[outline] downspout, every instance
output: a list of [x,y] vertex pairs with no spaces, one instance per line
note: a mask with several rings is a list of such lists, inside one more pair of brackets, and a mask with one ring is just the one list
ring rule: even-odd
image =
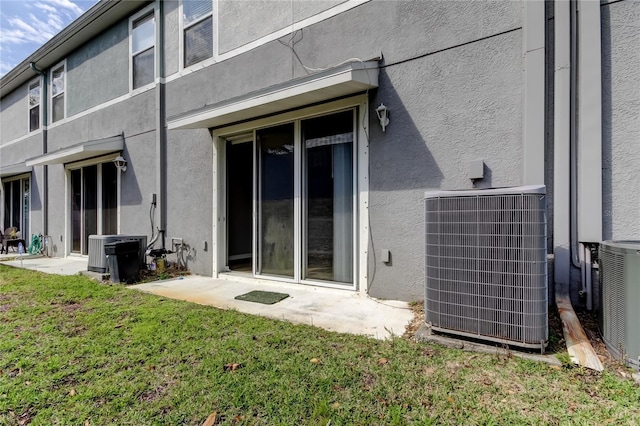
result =
[[[30,69],[41,76],[43,81],[42,86],[41,100],[42,112],[42,153],[45,154],[48,152],[48,84],[47,74],[38,68],[34,62],[29,62]],[[42,212],[43,217],[42,222],[42,235],[48,235],[48,194],[49,190],[48,185],[48,166],[43,164],[43,189]]]
[[[566,0],[555,0],[554,25],[555,37],[554,60],[554,163],[553,171],[554,181],[554,231],[553,235],[554,243],[554,279],[557,287],[564,287],[567,294],[569,289],[572,258],[573,224],[572,216],[573,208],[573,200],[571,194],[573,163],[571,158],[572,134],[571,128],[572,118],[572,97],[571,82],[573,73],[572,66],[571,29],[571,19],[570,2]],[[571,172],[567,169],[571,163]]]
[[600,2],[589,0],[578,0],[578,9],[577,13],[578,23],[578,121],[577,157],[578,169],[578,207],[577,211],[578,241],[583,244],[585,252],[585,288],[587,296],[587,309],[592,310],[591,267],[591,256],[589,243],[600,243],[602,239],[602,103],[601,28]]
[[575,130],[574,102],[575,84],[575,28],[573,16],[573,1],[565,0],[554,0],[554,25],[555,33],[554,64],[554,221],[554,271],[556,304],[562,323],[568,354],[574,363],[599,371],[603,371],[603,366],[592,347],[572,307],[569,294],[571,265],[576,263],[574,258],[579,253],[573,248],[578,239],[574,237],[575,213],[573,188],[576,182],[574,178]]
[[166,139],[167,141],[165,98],[165,84],[164,79],[165,75],[164,58],[164,1],[158,1],[158,16],[157,25],[158,31],[156,47],[156,64],[158,73],[156,80],[155,100],[156,110],[155,118],[156,138],[156,175],[157,203],[159,215],[158,225],[157,226],[162,239],[162,248],[165,248],[166,218],[166,211],[167,207],[166,198]]

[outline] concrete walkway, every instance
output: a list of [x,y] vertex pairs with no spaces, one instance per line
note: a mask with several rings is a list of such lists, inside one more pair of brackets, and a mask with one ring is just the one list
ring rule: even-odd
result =
[[[394,335],[399,336],[403,334],[407,325],[414,317],[406,302],[376,300],[357,292],[267,281],[263,280],[253,283],[245,280],[217,279],[195,276],[188,276],[183,279],[178,279],[140,284],[130,287],[146,292],[170,298],[184,300],[225,309],[234,309],[241,312],[289,321],[293,323],[307,324],[338,332],[365,335],[380,339],[388,338]],[[270,291],[290,294],[289,297],[273,305],[267,305],[233,299],[237,296],[254,290]]]
[[[307,324],[338,332],[371,336],[380,339],[403,335],[406,327],[413,318],[413,314],[407,303],[398,301],[376,300],[358,292],[268,281],[248,279],[244,277],[225,276],[223,280],[199,276],[186,276],[179,279],[152,282],[130,286],[129,288],[170,298],[183,300],[224,309],[234,309],[240,312],[283,320],[301,324]],[[49,258],[38,256],[23,256],[22,262],[16,254],[0,255],[1,264],[53,274],[66,275],[74,275],[87,270],[87,258],[79,257],[57,258]],[[267,305],[233,299],[237,296],[254,290],[270,291],[290,294],[289,297],[273,305]]]
[[66,275],[76,275],[81,271],[87,271],[87,258],[78,257],[58,258],[49,258],[38,255],[23,255],[21,260],[19,254],[11,253],[0,255],[0,264],[26,269],[35,270],[51,274]]

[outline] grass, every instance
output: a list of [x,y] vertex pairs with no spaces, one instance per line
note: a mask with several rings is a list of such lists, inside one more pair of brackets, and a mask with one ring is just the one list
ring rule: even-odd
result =
[[64,277],[11,268],[0,264],[0,424],[15,425],[29,424],[109,425],[185,424],[200,425],[214,412],[216,424],[308,424],[315,425],[366,424],[599,424],[637,424],[640,420],[640,387],[610,371],[599,374],[580,369],[559,368],[514,358],[469,353],[400,339],[381,341],[338,333],[143,294],[120,286],[104,286],[81,276]]

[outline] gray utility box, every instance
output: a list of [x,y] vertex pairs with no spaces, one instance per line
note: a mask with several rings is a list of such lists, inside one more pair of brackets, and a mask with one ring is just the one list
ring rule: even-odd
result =
[[117,241],[105,245],[105,252],[108,259],[109,271],[111,275],[111,281],[115,283],[120,283],[124,282],[128,284],[134,283],[140,281],[140,267],[138,258],[139,254],[139,241]]
[[119,235],[89,235],[88,260],[88,270],[93,272],[106,273],[108,268],[107,259],[104,247],[106,244],[118,241],[126,241],[135,240],[139,242],[139,259],[141,268],[145,267],[145,254],[147,242],[147,236],[135,235],[117,234]]

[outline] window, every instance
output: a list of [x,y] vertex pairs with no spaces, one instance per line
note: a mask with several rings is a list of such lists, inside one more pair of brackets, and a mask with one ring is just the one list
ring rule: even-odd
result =
[[183,0],[182,7],[183,36],[184,44],[184,55],[183,59],[184,67],[190,66],[213,56],[213,0]]
[[3,230],[10,227],[16,227],[21,233],[23,239],[29,242],[30,234],[29,218],[30,208],[30,177],[24,177],[3,182],[4,190],[4,225]]
[[132,21],[131,58],[132,82],[132,88],[136,89],[154,82],[155,76],[155,17],[153,11],[138,19]]
[[40,83],[39,79],[29,84],[28,90],[29,114],[29,131],[32,132],[40,128],[40,112],[41,94]]
[[51,103],[52,115],[51,122],[54,123],[65,118],[65,85],[66,81],[65,64],[63,64],[51,70]]

